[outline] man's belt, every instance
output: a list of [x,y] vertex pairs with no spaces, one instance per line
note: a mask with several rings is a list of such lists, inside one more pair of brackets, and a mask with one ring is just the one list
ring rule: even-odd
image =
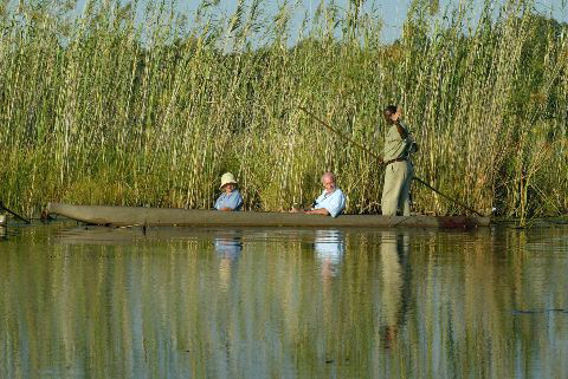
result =
[[389,160],[384,163],[385,165],[386,166],[392,163],[406,161],[407,159],[403,157],[398,157],[400,158],[394,158],[396,159]]

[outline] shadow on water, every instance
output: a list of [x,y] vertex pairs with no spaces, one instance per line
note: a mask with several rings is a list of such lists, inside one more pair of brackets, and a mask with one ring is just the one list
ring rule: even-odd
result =
[[145,229],[141,227],[128,227],[114,228],[101,226],[73,225],[62,229],[57,234],[60,242],[68,244],[89,244],[102,246],[129,245],[139,243],[172,241],[187,240],[195,240],[201,236],[209,236],[210,232],[207,230],[193,230],[189,228],[163,227],[160,228],[156,227]]

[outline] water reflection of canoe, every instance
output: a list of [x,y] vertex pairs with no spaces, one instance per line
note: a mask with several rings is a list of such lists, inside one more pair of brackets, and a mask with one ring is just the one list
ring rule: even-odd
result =
[[216,226],[247,227],[362,227],[385,228],[398,226],[417,227],[460,228],[469,228],[489,225],[491,219],[484,217],[456,216],[397,216],[361,215],[342,215],[336,218],[321,216],[284,213],[256,212],[223,212],[208,210],[196,210],[132,207],[98,206],[73,205],[57,203],[49,203],[46,210],[49,215],[59,215],[90,224],[117,226],[145,225],[150,226],[171,225],[212,227]]

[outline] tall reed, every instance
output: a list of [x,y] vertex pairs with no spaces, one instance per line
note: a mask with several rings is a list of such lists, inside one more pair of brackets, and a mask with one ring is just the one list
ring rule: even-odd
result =
[[[280,210],[294,203],[308,204],[320,190],[319,177],[324,170],[333,170],[348,197],[347,212],[358,213],[379,211],[383,171],[372,158],[328,132],[298,109],[299,104],[306,106],[356,140],[380,152],[385,128],[380,112],[386,104],[400,103],[422,149],[414,161],[417,175],[480,210],[496,207],[501,214],[520,217],[565,213],[568,208],[567,148],[568,68],[568,27],[534,12],[531,0],[499,3],[488,0],[479,19],[463,7],[441,14],[427,1],[415,1],[409,11],[400,39],[391,44],[380,43],[381,17],[355,1],[344,11],[332,4],[319,6],[315,17],[305,19],[298,33],[290,20],[297,9],[286,1],[274,15],[263,12],[265,1],[240,2],[235,13],[227,16],[210,2],[203,2],[189,21],[176,13],[174,3],[162,2],[157,6],[92,0],[80,16],[73,16],[73,3],[56,6],[22,1],[16,9],[6,5],[0,12],[0,150],[4,161],[0,168],[0,192],[6,204],[31,216],[48,201],[197,208],[211,208],[221,174],[229,169],[238,176],[247,209]],[[412,190],[416,211],[443,214],[464,211],[416,184]]]

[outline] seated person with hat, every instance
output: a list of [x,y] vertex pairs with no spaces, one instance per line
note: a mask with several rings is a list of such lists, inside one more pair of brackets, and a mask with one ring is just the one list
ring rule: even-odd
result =
[[215,209],[223,211],[239,211],[243,204],[243,200],[237,188],[236,190],[237,183],[232,173],[228,172],[222,175],[220,189],[222,192],[220,196],[217,199],[214,206]]

